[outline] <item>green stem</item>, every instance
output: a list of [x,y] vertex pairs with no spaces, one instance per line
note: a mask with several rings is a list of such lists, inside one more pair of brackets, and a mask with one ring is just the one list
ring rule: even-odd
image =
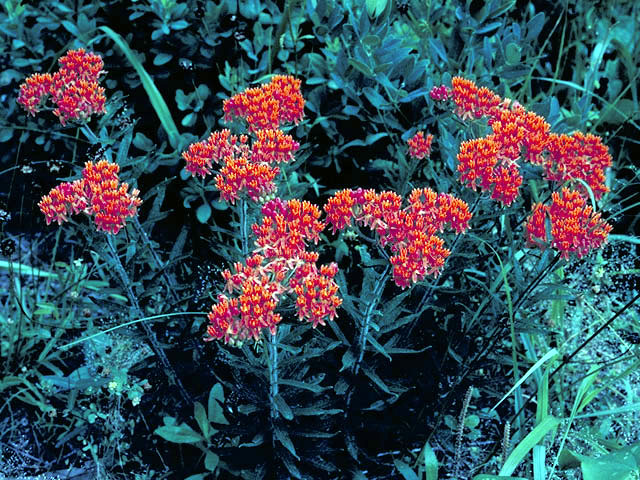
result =
[[248,255],[248,245],[249,241],[248,239],[247,216],[247,203],[245,199],[239,199],[239,219],[241,234],[241,240],[242,254],[245,259]]
[[162,273],[163,278],[165,281],[167,289],[174,301],[176,302],[178,301],[178,297],[175,291],[172,287],[172,283],[170,278],[165,270],[165,265],[159,257],[148,236],[141,225],[137,216],[133,216],[133,222],[135,227],[143,241],[144,245],[147,247],[150,252],[157,267]]
[[[146,322],[140,322],[153,351],[160,361],[170,381],[177,386],[183,399],[190,405],[192,400],[167,357],[159,344],[155,333]],[[136,312],[141,317],[145,316],[134,293],[131,287],[131,283],[118,255],[114,245],[112,236],[107,233],[107,244],[112,255],[116,269],[130,301]]]
[[377,280],[373,293],[373,297],[368,307],[363,320],[358,344],[359,346],[359,354],[354,367],[354,374],[358,373],[360,366],[362,362],[365,350],[367,337],[373,313],[380,299],[382,292],[387,281],[390,268],[390,264],[387,264],[384,271]]
[[264,332],[267,340],[267,361],[269,373],[269,385],[270,415],[272,420],[278,419],[278,412],[275,399],[279,392],[278,383],[278,359],[277,332],[274,334]]
[[60,349],[67,349],[77,344],[87,341],[104,334],[109,333],[118,329],[139,323],[169,317],[191,315],[207,315],[207,312],[173,312],[175,313],[160,314],[142,318],[123,323],[118,325],[83,338],[78,339],[74,341],[58,347]]

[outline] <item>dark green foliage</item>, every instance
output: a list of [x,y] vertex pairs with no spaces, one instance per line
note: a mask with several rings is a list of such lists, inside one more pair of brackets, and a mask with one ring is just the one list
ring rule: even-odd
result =
[[[640,463],[638,325],[638,147],[639,7],[633,2],[458,1],[398,0],[177,1],[173,0],[35,2],[7,0],[0,4],[0,388],[0,472],[17,478],[51,472],[63,478],[73,467],[97,478],[333,478],[535,478],[626,478]],[[379,246],[372,231],[357,226],[334,234],[326,228],[317,247],[321,263],[338,262],[341,305],[336,319],[314,329],[298,320],[293,297],[283,300],[278,333],[236,346],[204,341],[208,312],[226,286],[220,272],[245,259],[256,241],[249,226],[261,219],[259,203],[223,202],[212,178],[190,177],[180,153],[218,128],[244,134],[245,124],[223,121],[222,100],[267,81],[272,73],[300,77],[306,105],[304,122],[285,129],[301,146],[277,181],[279,198],[308,200],[319,205],[340,188],[391,189],[405,198],[413,188],[427,187],[465,199],[474,213],[469,233],[442,235],[452,253],[440,275],[403,290],[393,284],[388,250]],[[431,100],[428,92],[459,74],[545,117],[555,133],[590,132],[602,136],[615,161],[607,180],[610,190],[597,207],[615,227],[608,246],[578,262],[527,246],[523,228],[530,206],[546,194],[538,167],[526,167],[521,198],[508,209],[460,184],[456,158],[461,142],[488,134],[486,120],[463,121]],[[47,226],[37,204],[54,185],[79,178],[84,163],[105,157],[120,164],[120,179],[141,190],[142,208],[118,235],[109,238],[79,214],[69,224]],[[50,110],[29,117],[16,102],[20,82],[33,73],[53,72],[65,51],[82,47],[99,53],[105,62],[106,115],[93,117],[86,127],[61,126]],[[408,157],[406,142],[419,129],[435,135],[432,155],[423,161]]]

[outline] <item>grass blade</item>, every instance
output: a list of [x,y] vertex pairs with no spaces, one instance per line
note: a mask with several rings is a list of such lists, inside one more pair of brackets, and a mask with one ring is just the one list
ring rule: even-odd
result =
[[143,86],[148,95],[152,105],[163,127],[166,132],[172,147],[178,148],[180,135],[171,115],[167,105],[152,79],[136,56],[133,53],[126,41],[116,32],[106,26],[102,26],[98,28],[114,41],[127,58],[136,71],[140,78]]
[[502,476],[508,476],[512,474],[523,459],[544,437],[548,432],[556,427],[560,422],[560,420],[552,416],[548,416],[527,435],[514,449],[506,460],[502,468],[498,474]]

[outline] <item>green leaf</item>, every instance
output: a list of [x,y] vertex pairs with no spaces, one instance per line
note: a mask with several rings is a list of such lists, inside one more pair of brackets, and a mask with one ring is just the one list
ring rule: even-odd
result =
[[353,58],[349,58],[349,64],[359,71],[365,75],[369,76],[373,76],[373,72],[369,66],[360,61]]
[[204,203],[197,208],[196,212],[196,216],[199,222],[204,224],[207,222],[211,215],[212,211],[211,207],[208,203]]
[[557,349],[553,348],[548,352],[530,368],[506,394],[502,398],[497,404],[492,407],[492,412],[499,405],[514,391],[523,383],[527,380],[527,378],[540,368],[546,361],[553,358],[558,355]]
[[211,451],[207,450],[205,458],[205,468],[210,471],[213,472],[215,471],[218,465],[219,461],[219,456]]
[[374,107],[379,109],[388,104],[387,100],[376,90],[370,87],[364,87],[363,92],[367,98],[371,103]]
[[173,58],[173,54],[163,53],[158,53],[154,58],[153,63],[154,65],[159,66],[163,65],[167,63]]
[[388,0],[366,0],[366,6],[367,12],[369,16],[375,19],[382,14],[387,5]]
[[527,32],[525,39],[526,41],[533,40],[537,39],[544,25],[545,21],[545,16],[543,12],[539,12],[528,22],[526,26]]
[[424,461],[424,469],[426,477],[426,480],[438,480],[438,461],[434,451],[427,441],[424,446],[420,455]]
[[515,42],[511,42],[506,45],[505,50],[505,56],[507,64],[514,65],[519,63],[521,58],[521,50],[519,45]]
[[300,458],[297,454],[294,446],[288,434],[284,431],[277,427],[275,427],[274,430],[275,435],[278,440],[296,459],[300,460]]
[[194,407],[194,416],[204,436],[208,440],[210,437],[210,426],[204,406],[199,402],[195,402]]
[[169,139],[169,143],[176,149],[180,143],[180,134],[172,118],[167,105],[152,79],[146,71],[139,60],[133,53],[126,41],[118,34],[110,28],[106,26],[102,26],[98,29],[107,34],[122,51],[136,71],[156,113]]
[[597,458],[583,458],[581,467],[584,480],[625,480],[629,478],[633,478],[631,474],[640,471],[639,463],[640,459],[640,443],[637,443],[620,450]]
[[223,409],[221,405],[224,403],[224,395],[222,385],[217,382],[210,391],[208,401],[208,417],[209,421],[215,423],[228,425],[229,423],[224,416]]
[[133,139],[133,145],[140,150],[148,153],[153,149],[154,145],[152,141],[141,132],[137,132]]
[[290,420],[294,419],[294,415],[291,409],[287,404],[283,398],[279,394],[274,397],[274,401],[278,411],[282,414],[285,419]]
[[191,112],[186,115],[185,115],[181,121],[181,125],[185,127],[189,127],[194,125],[196,122],[197,118],[197,114],[195,112]]
[[190,25],[189,24],[186,20],[177,20],[179,21],[172,22],[170,25],[171,29],[176,30],[181,30],[186,28]]
[[15,131],[11,128],[3,128],[1,129],[0,130],[0,142],[5,142],[9,140],[13,137],[13,132]]
[[419,480],[419,478],[416,474],[411,468],[410,466],[403,462],[398,460],[394,460],[394,463],[397,469],[405,480]]
[[341,371],[348,369],[354,364],[355,360],[355,358],[351,350],[346,350],[342,357],[342,366],[340,370]]
[[616,104],[612,104],[605,108],[600,120],[607,123],[616,124],[620,124],[625,122],[629,119],[632,119],[637,110],[633,100],[624,98],[619,100]]
[[443,45],[440,39],[434,38],[429,38],[429,45],[431,50],[435,52],[435,53],[445,64],[448,63],[448,57]]
[[170,442],[177,443],[197,443],[202,441],[205,439],[185,423],[178,425],[167,425],[159,427],[153,432]]
[[501,475],[510,475],[534,446],[540,442],[548,432],[556,427],[561,421],[552,416],[547,416],[544,420],[531,431],[514,449],[506,460],[502,468],[499,473]]

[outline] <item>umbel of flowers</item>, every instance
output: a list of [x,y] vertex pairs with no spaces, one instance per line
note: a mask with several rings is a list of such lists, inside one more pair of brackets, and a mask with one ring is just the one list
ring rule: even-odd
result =
[[49,97],[55,106],[53,112],[59,119],[61,124],[65,125],[69,120],[81,122],[88,120],[90,116],[97,113],[101,114],[105,113],[105,101],[104,88],[99,85],[99,76],[104,73],[102,69],[104,65],[101,56],[88,52],[83,49],[69,51],[57,61],[61,67],[54,73],[34,74],[27,78],[20,86],[20,93],[17,101],[29,113],[35,116]]
[[320,232],[327,226],[319,218],[321,213],[318,207],[306,201],[290,200],[285,202],[277,197],[262,206],[263,217],[261,222],[251,227],[257,238],[255,251],[244,263],[235,263],[233,270],[226,270],[222,273],[228,292],[239,294],[235,299],[221,294],[209,314],[208,340],[223,339],[230,344],[238,344],[247,339],[258,339],[262,329],[268,329],[273,335],[282,317],[274,311],[281,300],[286,294],[294,298],[299,319],[308,321],[315,327],[335,318],[337,309],[343,301],[337,296],[338,287],[334,280],[338,266],[334,263],[317,267],[318,254],[307,250],[308,241],[318,242]]
[[[239,345],[246,340],[258,340],[263,329],[275,334],[282,317],[275,310],[286,295],[294,300],[299,319],[307,321],[315,327],[335,318],[337,309],[342,301],[337,295],[338,287],[334,280],[337,270],[337,264],[317,266],[318,254],[307,250],[309,242],[318,243],[320,232],[327,226],[320,219],[321,213],[318,207],[308,202],[295,199],[286,201],[276,197],[261,206],[262,220],[251,227],[256,238],[254,250],[244,263],[236,262],[232,269],[223,271],[228,296],[221,294],[209,313],[208,340],[221,339],[230,344]],[[219,165],[215,181],[223,199],[232,203],[245,193],[255,203],[275,194],[276,187],[274,181],[279,172],[278,163],[291,161],[299,147],[299,143],[279,129],[284,124],[301,121],[303,117],[304,100],[300,92],[300,81],[289,76],[274,76],[268,84],[246,90],[224,102],[225,119],[239,118],[246,121],[249,135],[233,135],[229,130],[213,131],[206,140],[192,144],[183,155],[188,173],[205,177],[211,174],[214,164]]]
[[72,182],[65,182],[52,189],[49,193],[42,198],[38,205],[40,209],[45,216],[47,224],[56,221],[60,224],[67,220],[70,215],[82,212],[92,217],[98,231],[104,231],[111,234],[116,234],[124,227],[127,218],[135,216],[138,208],[142,202],[138,197],[139,191],[135,189],[128,193],[128,184],[118,182],[119,165],[102,160],[95,164],[91,162],[87,162],[82,172],[82,178]]
[[459,233],[463,233],[468,229],[471,216],[468,206],[465,202],[449,194],[437,193],[428,188],[413,190],[409,196],[407,206],[402,209],[402,197],[391,191],[377,193],[373,190],[341,190],[329,199],[324,208],[327,216],[327,222],[333,227],[333,231],[341,230],[351,225],[352,218],[359,225],[369,227],[377,233],[379,244],[383,247],[388,245],[393,253],[390,261],[393,266],[393,277],[398,286],[405,288],[421,280],[427,275],[437,276],[451,252],[444,245],[444,240],[437,235],[447,227]]
[[453,77],[451,89],[443,85],[431,90],[431,98],[440,102],[451,101],[455,112],[462,120],[487,118],[492,133],[482,138],[472,139],[462,143],[458,155],[458,168],[461,183],[473,189],[479,188],[504,205],[511,205],[519,195],[523,179],[520,170],[520,163],[525,162],[543,167],[545,179],[558,185],[571,186],[553,194],[551,205],[535,204],[527,223],[528,240],[531,244],[545,249],[549,237],[551,247],[558,250],[565,259],[573,252],[580,257],[603,244],[612,228],[586,204],[587,190],[582,182],[586,183],[596,199],[600,199],[609,190],[605,184],[605,170],[611,166],[612,160],[607,148],[598,136],[576,132],[571,135],[550,133],[550,126],[542,117],[507,99],[503,99],[485,87],[478,87],[473,81],[459,77]]
[[280,129],[281,125],[292,122],[298,123],[303,117],[304,100],[300,92],[300,81],[290,76],[275,75],[268,84],[246,90],[225,101],[224,105],[225,119],[230,120],[236,117],[246,120],[249,132],[252,136],[252,145],[248,145],[249,137],[245,135],[237,136],[226,130],[212,132],[208,139],[192,144],[182,155],[186,163],[185,169],[194,176],[199,175],[203,177],[210,175],[214,163],[220,166],[215,179],[216,185],[225,200],[233,203],[244,190],[251,200],[257,201],[275,192],[276,187],[274,181],[279,172],[278,163],[291,161],[300,144],[293,140],[292,136],[284,134]]

